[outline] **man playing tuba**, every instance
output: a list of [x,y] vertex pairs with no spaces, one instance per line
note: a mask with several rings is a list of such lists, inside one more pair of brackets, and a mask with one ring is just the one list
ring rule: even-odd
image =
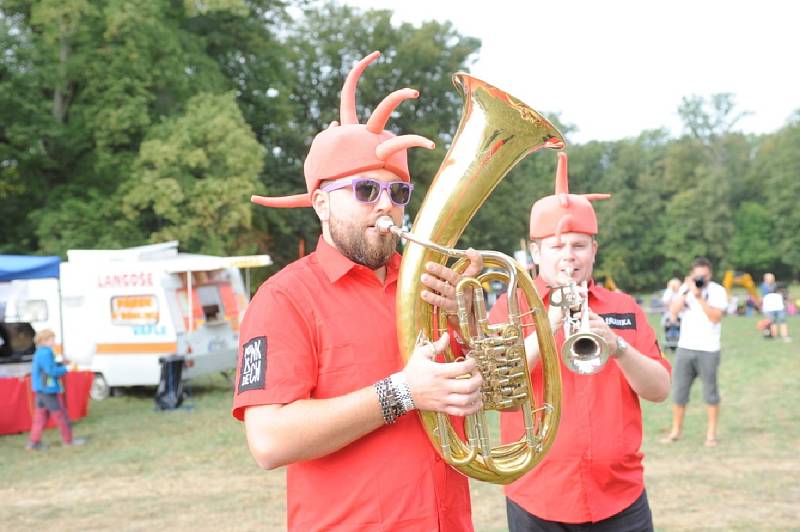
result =
[[[481,377],[473,360],[449,363],[435,363],[432,358],[446,347],[448,335],[416,348],[404,368],[397,341],[395,308],[399,259],[394,235],[377,231],[376,220],[387,215],[399,226],[412,191],[407,164],[408,147],[433,147],[433,142],[415,135],[395,136],[384,128],[391,113],[404,99],[417,97],[415,90],[402,89],[390,94],[374,111],[366,124],[359,124],[355,110],[355,88],[362,71],[380,55],[376,51],[360,61],[347,78],[341,96],[341,124],[335,123],[315,137],[304,166],[308,193],[286,198],[253,198],[256,203],[272,207],[313,207],[321,222],[322,232],[316,251],[286,267],[263,284],[249,306],[240,331],[241,344],[232,414],[244,422],[250,451],[261,467],[271,469],[287,465],[288,529],[297,531],[330,530],[457,531],[472,530],[468,479],[444,463],[436,453],[416,415],[404,415],[416,408],[463,416],[481,409]],[[454,272],[433,264],[422,281],[430,289],[421,295],[426,302],[456,310],[452,290],[443,290],[447,280],[455,282]]]
[[[549,452],[530,473],[506,487],[508,524],[511,531],[566,530],[560,524],[590,524],[589,529],[616,530],[652,530],[652,518],[644,488],[641,446],[642,424],[639,397],[659,403],[667,398],[670,385],[670,364],[663,357],[644,313],[630,296],[607,290],[593,282],[592,272],[597,250],[597,219],[590,201],[609,197],[605,195],[569,195],[566,152],[559,155],[555,195],[542,198],[533,205],[530,220],[531,254],[539,269],[535,284],[546,306],[553,288],[586,283],[588,288],[578,289],[582,298],[588,297],[588,327],[591,333],[602,338],[610,352],[610,359],[595,375],[583,375],[570,371],[562,364],[562,414],[555,441]],[[542,369],[538,361],[538,347],[534,332],[525,342],[536,395],[541,398]],[[500,416],[503,441],[516,441],[523,430],[520,412],[505,412]],[[558,346],[565,342],[562,326],[565,310],[549,304],[548,315]],[[503,322],[507,313],[504,294],[490,312],[490,322]]]

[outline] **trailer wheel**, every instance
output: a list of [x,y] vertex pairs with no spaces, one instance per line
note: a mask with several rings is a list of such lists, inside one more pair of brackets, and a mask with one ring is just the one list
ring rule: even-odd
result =
[[109,397],[111,390],[104,377],[101,373],[96,373],[95,372],[90,391],[90,397],[95,400],[103,400]]

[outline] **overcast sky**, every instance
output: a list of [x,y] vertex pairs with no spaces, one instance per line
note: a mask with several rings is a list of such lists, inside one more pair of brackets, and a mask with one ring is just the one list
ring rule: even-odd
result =
[[418,23],[424,20],[450,20],[460,34],[481,38],[482,46],[478,61],[470,68],[473,74],[513,94],[539,111],[560,111],[562,120],[580,128],[571,141],[610,140],[638,135],[642,130],[666,127],[676,136],[683,128],[676,111],[682,97],[693,94],[704,96],[719,92],[734,92],[739,110],[753,113],[739,122],[739,130],[758,133],[776,131],[800,104],[800,3],[792,0],[748,2],[737,0],[603,1],[473,0],[339,0],[357,7],[391,9],[395,13],[393,21]]

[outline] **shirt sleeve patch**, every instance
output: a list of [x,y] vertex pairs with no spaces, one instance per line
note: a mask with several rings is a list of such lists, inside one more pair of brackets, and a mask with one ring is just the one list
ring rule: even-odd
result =
[[238,384],[238,389],[237,393],[241,393],[245,391],[265,388],[265,379],[267,360],[267,340],[266,336],[260,336],[250,340],[242,346],[242,355],[240,376]]
[[601,314],[607,325],[612,329],[636,329],[636,317],[634,313],[609,313],[607,314]]

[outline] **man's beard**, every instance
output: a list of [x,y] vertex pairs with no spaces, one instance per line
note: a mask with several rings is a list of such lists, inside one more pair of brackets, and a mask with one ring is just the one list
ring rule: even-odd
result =
[[341,221],[332,215],[329,220],[329,231],[333,241],[340,253],[352,261],[374,270],[384,266],[394,254],[397,244],[397,237],[392,233],[382,236],[374,245],[368,242],[366,231],[366,227],[360,227],[353,223]]

